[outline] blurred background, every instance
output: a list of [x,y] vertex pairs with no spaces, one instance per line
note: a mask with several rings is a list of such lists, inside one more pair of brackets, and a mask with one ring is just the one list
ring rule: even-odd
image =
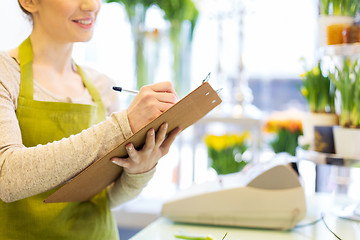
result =
[[[218,91],[223,103],[195,125],[185,130],[178,138],[168,154],[159,163],[154,177],[140,196],[134,200],[114,210],[119,223],[120,234],[125,239],[145,226],[159,215],[162,203],[183,189],[212,180],[223,174],[214,164],[215,160],[211,149],[222,148],[211,144],[230,140],[224,139],[211,139],[215,137],[228,137],[240,143],[231,151],[239,165],[229,172],[240,172],[249,163],[259,163],[272,160],[277,152],[287,152],[286,160],[292,162],[296,153],[274,147],[273,121],[285,120],[300,131],[296,135],[296,148],[299,144],[297,139],[302,133],[301,122],[305,113],[309,111],[309,105],[301,90],[304,71],[317,64],[321,44],[319,30],[320,0],[201,0],[113,1],[103,1],[93,39],[89,42],[75,44],[74,60],[81,65],[88,65],[108,75],[120,86],[127,88],[139,88],[144,85],[162,81],[172,81],[181,98],[201,84],[202,80],[210,73],[209,83]],[[0,1],[0,50],[7,50],[18,46],[31,32],[31,25],[21,12],[16,1]],[[306,162],[297,167],[303,169],[303,180],[307,185],[307,193],[314,192],[321,184],[315,185],[317,169],[313,163]],[[124,93],[121,97],[121,106],[124,110],[132,99]]]
[[[271,1],[259,0],[195,0],[193,1],[175,1],[184,3],[168,7],[171,15],[182,15],[175,12],[187,11],[189,2],[193,2],[198,14],[193,16],[184,16],[178,17],[183,23],[175,44],[181,45],[177,53],[183,62],[180,67],[186,73],[179,73],[173,65],[174,41],[170,38],[171,24],[163,10],[156,5],[148,6],[144,20],[130,24],[124,4],[112,3],[103,3],[93,39],[87,43],[77,45],[74,56],[77,62],[90,65],[95,68],[106,73],[118,83],[125,87],[135,87],[137,82],[135,67],[136,49],[142,48],[146,66],[143,83],[147,84],[152,82],[177,79],[176,73],[187,78],[180,81],[185,90],[182,96],[197,85],[211,72],[211,83],[214,88],[221,88],[227,93],[239,78],[252,89],[244,91],[247,100],[263,111],[280,110],[294,104],[301,108],[304,102],[296,89],[292,95],[291,91],[303,70],[300,61],[301,57],[313,62],[316,48],[318,3],[314,0],[275,0]],[[18,9],[17,1],[2,1],[0,8],[1,26],[0,50],[5,50],[18,46],[31,30],[30,25]],[[134,45],[134,35],[140,35],[142,44]],[[285,87],[281,94],[271,94],[279,87]],[[193,25],[186,18],[195,19]],[[274,101],[268,101],[270,97]]]

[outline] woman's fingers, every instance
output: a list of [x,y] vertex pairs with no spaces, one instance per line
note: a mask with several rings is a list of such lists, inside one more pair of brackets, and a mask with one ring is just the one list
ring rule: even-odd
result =
[[129,158],[130,158],[135,162],[139,162],[138,155],[137,157],[137,152],[132,143],[130,143],[126,145],[126,150],[128,154]]
[[132,162],[138,163],[139,161],[139,157],[136,155],[138,154],[132,143],[130,143],[125,147],[128,154],[128,158],[122,158],[116,157],[112,158],[112,162],[120,166],[125,168],[129,168],[132,166]]
[[176,136],[180,133],[181,129],[178,127],[177,127],[168,134],[166,138],[161,145],[160,148],[161,151],[163,156],[167,154],[170,148],[170,147],[176,138]]
[[150,129],[147,134],[146,140],[145,144],[143,148],[144,151],[148,151],[152,152],[155,148],[161,147],[160,146],[164,141],[166,137],[168,126],[168,124],[167,123],[163,123],[160,127],[158,131],[155,136],[155,134],[154,129]]
[[130,168],[131,166],[130,167],[130,162],[128,158],[121,158],[115,157],[111,159],[113,163],[121,167],[126,168]]
[[157,108],[158,106],[158,110],[162,113],[164,112],[174,105],[175,104],[171,103],[159,102]]
[[144,143],[143,150],[146,151],[152,151],[155,146],[155,133],[154,129],[150,129],[147,133],[145,144]]
[[145,86],[141,88],[139,93],[134,99],[127,110],[127,116],[129,121],[130,127],[133,132],[136,132],[148,123],[160,115],[167,110],[177,102],[178,98],[174,89],[173,85],[169,82],[163,82],[159,83]]
[[164,81],[166,82],[160,82],[155,84],[149,85],[148,85],[153,91],[158,92],[163,92],[172,93],[176,95],[176,92],[174,87],[172,83],[168,81]]
[[119,158],[113,157],[112,162],[122,167],[129,173],[141,173],[146,172],[152,169],[156,165],[160,158],[167,154],[171,145],[174,141],[177,135],[180,131],[180,127],[173,130],[167,135],[168,127],[168,123],[163,123],[160,127],[156,134],[154,129],[150,129],[147,133],[146,137],[146,141],[142,149],[136,150],[131,142],[126,146],[126,150],[128,154],[128,158]]
[[163,142],[165,140],[168,128],[168,123],[163,123],[160,127],[156,135],[155,146],[156,147],[160,147],[160,146]]
[[164,103],[172,104],[172,105],[176,103],[178,100],[178,96],[177,98],[176,94],[164,92],[157,92],[155,96],[158,101]]

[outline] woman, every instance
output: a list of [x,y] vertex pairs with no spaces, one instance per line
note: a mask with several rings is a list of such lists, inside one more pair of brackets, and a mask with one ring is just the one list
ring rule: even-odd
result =
[[[90,40],[98,12],[101,4],[101,0],[19,0],[20,6],[33,20],[33,32],[18,48],[5,52],[0,52],[0,223],[0,239],[118,239],[117,229],[110,208],[136,197],[152,176],[159,159],[168,152],[170,146],[180,130],[176,129],[166,137],[167,123],[163,124],[156,134],[153,129],[148,131],[144,147],[137,151],[132,144],[126,145],[129,158],[114,158],[112,161],[125,169],[120,177],[109,187],[88,202],[46,204],[42,201],[61,185],[170,107],[178,100],[172,85],[168,82],[160,83],[143,87],[125,112],[116,112],[115,105],[117,94],[111,90],[112,83],[107,77],[88,68],[81,68],[74,63],[71,57],[74,42],[84,42]],[[112,112],[111,116],[104,118]]]

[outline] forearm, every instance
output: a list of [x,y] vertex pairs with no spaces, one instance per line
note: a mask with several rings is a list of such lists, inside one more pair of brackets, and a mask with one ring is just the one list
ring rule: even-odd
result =
[[0,170],[0,197],[3,201],[10,202],[31,196],[51,189],[63,183],[81,171],[94,161],[115,147],[132,133],[121,128],[126,125],[127,118],[125,110],[124,112],[111,115],[107,120],[77,134],[61,140],[44,145],[27,148],[23,146],[11,147],[5,147],[0,150],[0,163],[2,163]]
[[108,194],[110,206],[112,208],[117,206],[123,203],[133,199],[139,195],[143,189],[151,179],[155,172],[156,168],[154,168],[146,173],[138,174],[130,174],[123,172],[119,178],[108,188]]

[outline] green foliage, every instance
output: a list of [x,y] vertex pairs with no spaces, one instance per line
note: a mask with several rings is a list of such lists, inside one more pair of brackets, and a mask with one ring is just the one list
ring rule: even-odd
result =
[[322,71],[321,66],[320,60],[317,65],[310,70],[301,75],[302,81],[301,93],[306,99],[308,103],[311,112],[322,113],[328,112],[329,113],[335,113],[335,85],[333,81],[329,77],[325,77]]
[[193,1],[191,0],[103,0],[108,3],[115,2],[124,5],[127,13],[130,20],[135,17],[135,9],[138,4],[142,5],[146,11],[149,7],[153,5],[157,5],[160,9],[164,11],[164,18],[172,23],[179,24],[174,22],[182,22],[187,20],[191,22],[192,28],[192,33],[196,23],[199,13]]
[[302,136],[302,131],[298,130],[294,132],[291,131],[285,128],[281,128],[276,134],[274,139],[270,144],[275,153],[286,152],[293,156],[297,155],[296,154],[296,149],[298,145],[298,138],[301,134]]
[[329,77],[335,82],[336,87],[339,91],[340,95],[340,125],[344,127],[360,128],[360,74],[358,61],[357,59],[353,62],[349,59],[345,57],[342,67],[338,66],[335,66],[335,73],[330,73]]
[[140,4],[146,9],[147,9],[152,5],[156,3],[156,1],[154,0],[103,0],[107,3],[109,3],[113,2],[118,3],[124,5],[126,11],[128,15],[130,22],[132,22],[132,20],[135,16],[136,14],[135,9],[138,4]]
[[174,237],[178,239],[191,240],[214,240],[214,238],[208,235],[206,236],[199,234],[194,234],[182,233],[180,234],[175,234]]
[[165,15],[164,17],[167,21],[168,19],[172,25],[173,28],[179,28],[179,23],[181,23],[184,21],[190,21],[191,23],[191,39],[193,35],[193,31],[197,21],[199,13],[193,1],[191,0],[155,0],[156,4],[163,10]]
[[356,14],[359,9],[359,0],[320,0],[320,13],[323,15],[347,16],[350,16],[355,17]]
[[249,132],[247,131],[240,134],[225,134],[220,136],[214,135],[206,135],[204,138],[204,142],[206,143],[208,151],[208,155],[210,159],[211,167],[220,175],[234,173],[242,170],[242,168],[248,163],[242,157],[244,152],[248,149],[248,142],[247,140],[251,137]]
[[246,161],[242,159],[242,154],[246,151],[247,147],[244,143],[243,145],[239,145],[231,146],[221,150],[217,150],[213,148],[209,147],[208,148],[208,154],[211,160],[211,167],[220,175],[233,173],[241,171],[247,164],[247,162]]

